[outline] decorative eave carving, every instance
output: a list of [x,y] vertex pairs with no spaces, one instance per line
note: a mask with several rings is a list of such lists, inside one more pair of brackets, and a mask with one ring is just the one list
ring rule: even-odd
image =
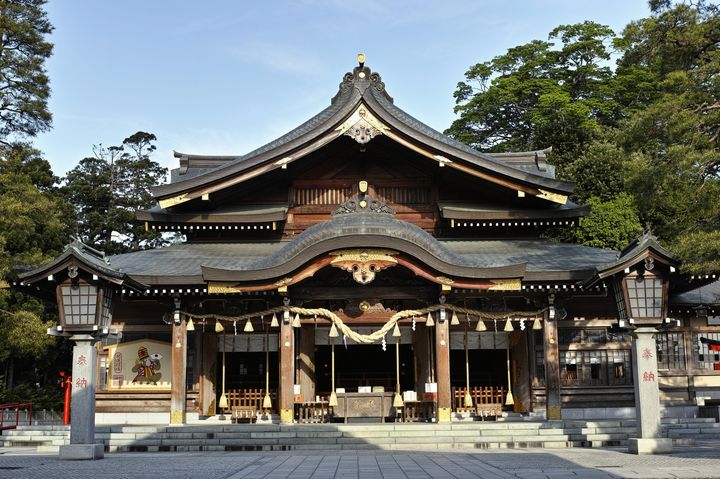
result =
[[348,199],[335,210],[332,212],[332,216],[336,216],[355,213],[374,213],[390,215],[395,215],[395,211],[388,207],[386,203],[372,198],[362,192]]
[[389,131],[389,127],[375,117],[367,107],[361,103],[352,114],[335,130],[344,135],[349,136],[362,145],[366,144],[374,137]]
[[365,285],[373,281],[376,273],[390,267],[397,265],[398,261],[393,257],[399,253],[391,250],[377,249],[350,249],[331,252],[330,254],[333,258],[330,263],[331,266],[339,268],[352,273],[354,280],[360,284]]

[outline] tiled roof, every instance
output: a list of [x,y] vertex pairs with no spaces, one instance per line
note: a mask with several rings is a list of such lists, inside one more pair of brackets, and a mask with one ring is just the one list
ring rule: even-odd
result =
[[457,240],[441,241],[448,249],[466,258],[471,258],[484,264],[489,267],[520,262],[527,262],[527,272],[556,271],[583,271],[590,270],[615,258],[617,251],[589,247],[575,244],[553,242],[544,240],[481,240],[477,241]]
[[[225,269],[243,269],[269,265],[269,259],[289,246],[290,241],[267,241],[262,242],[210,243],[181,244],[168,247],[113,256],[109,259],[114,269],[135,276],[155,276],[202,277],[202,266]],[[618,252],[572,244],[558,243],[540,240],[438,240],[439,244],[454,258],[468,265],[487,268],[494,268],[527,263],[527,273],[571,271],[593,271],[598,266],[612,261]]]
[[[494,171],[502,175],[545,188],[555,189],[570,194],[574,188],[572,184],[554,179],[548,172],[513,164],[476,150],[431,128],[394,105],[391,99],[387,94],[379,74],[371,72],[368,67],[356,67],[353,72],[346,75],[338,93],[327,108],[295,129],[273,141],[249,153],[230,160],[219,166],[195,176],[189,175],[177,182],[153,188],[153,194],[157,197],[171,195],[217,181],[283,155],[289,151],[300,146],[300,139],[307,135],[308,141],[332,127],[346,115],[350,115],[355,107],[362,100],[369,104],[373,103],[380,109],[385,110],[392,119],[405,130],[411,132],[411,136],[416,136],[429,141],[433,148],[447,152],[446,154],[459,157],[489,171]],[[203,155],[184,155],[198,157]]]
[[680,294],[672,295],[670,301],[671,305],[720,305],[720,281],[717,281]]

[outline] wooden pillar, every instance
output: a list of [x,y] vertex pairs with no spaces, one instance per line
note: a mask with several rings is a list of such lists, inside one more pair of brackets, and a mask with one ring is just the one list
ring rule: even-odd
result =
[[299,383],[301,387],[301,394],[304,401],[310,401],[314,400],[316,389],[315,362],[315,328],[311,325],[306,325],[301,328],[300,335],[299,374]]
[[186,321],[184,318],[177,324],[173,323],[172,332],[172,366],[171,389],[170,412],[170,424],[185,424],[186,420],[186,378],[187,346]]
[[437,416],[438,422],[449,422],[451,419],[452,406],[451,389],[450,366],[450,345],[449,324],[449,320],[441,321],[437,320],[435,328],[436,374],[437,384]]
[[559,359],[557,322],[554,320],[549,320],[546,314],[544,324],[544,347],[546,398],[546,420],[557,420],[561,419],[561,400]]
[[284,320],[280,322],[279,341],[279,370],[278,393],[278,407],[281,423],[292,424],[294,417],[294,408],[293,379],[294,368],[293,364],[294,352],[294,332],[291,323]]
[[200,414],[206,416],[214,416],[216,413],[216,393],[215,384],[217,373],[217,335],[213,332],[202,332],[202,352],[200,382]]
[[415,387],[419,399],[422,399],[425,392],[425,384],[429,382],[430,374],[430,358],[428,348],[428,328],[422,325],[417,325],[416,330],[413,336],[413,345],[414,359],[417,370],[417,375]]
[[531,406],[531,395],[530,362],[528,356],[527,336],[533,330],[527,327],[525,331],[515,331],[510,334],[511,368],[512,388],[514,399],[514,412],[525,413],[529,411]]

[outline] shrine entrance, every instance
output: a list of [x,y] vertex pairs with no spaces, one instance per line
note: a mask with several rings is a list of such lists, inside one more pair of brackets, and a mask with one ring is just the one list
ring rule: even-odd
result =
[[[350,345],[346,348],[341,344],[335,346],[335,387],[348,392],[356,392],[369,389],[395,392],[396,384],[396,353],[394,344],[388,344],[385,351],[378,345]],[[322,395],[328,395],[331,390],[331,346],[317,346],[316,351],[316,362],[318,369],[316,390]],[[412,345],[404,344],[400,346],[400,383],[401,391],[416,390],[415,369]]]
[[218,346],[216,380],[216,403],[221,414],[227,415],[235,422],[256,420],[258,416],[269,415],[274,412],[277,399],[279,360],[277,350],[278,335],[257,333],[253,334],[233,334],[218,335]]

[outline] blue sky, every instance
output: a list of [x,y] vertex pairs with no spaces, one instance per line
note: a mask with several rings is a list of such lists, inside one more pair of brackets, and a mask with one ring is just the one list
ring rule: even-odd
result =
[[46,8],[55,30],[51,38],[56,50],[47,65],[53,92],[50,105],[54,118],[54,130],[35,139],[35,146],[44,151],[56,174],[63,175],[92,151],[92,144],[114,145],[138,130],[153,132],[158,138],[155,160],[168,167],[177,166],[171,151],[210,154],[241,154],[278,137],[327,106],[345,72],[356,66],[356,54],[364,51],[367,65],[382,75],[388,91],[402,109],[442,132],[454,120],[452,92],[469,66],[505,52],[507,48],[536,39],[544,39],[556,25],[592,20],[609,25],[618,31],[630,21],[649,14],[644,0],[429,1],[383,0],[207,1],[203,2],[130,0],[116,1],[78,0],[50,0]]

